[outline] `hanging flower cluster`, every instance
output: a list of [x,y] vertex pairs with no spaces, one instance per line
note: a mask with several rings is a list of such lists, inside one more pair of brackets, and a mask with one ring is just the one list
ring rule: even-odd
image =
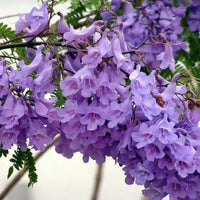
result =
[[[126,184],[134,183],[145,186],[143,194],[153,200],[162,200],[168,193],[171,200],[200,199],[200,130],[199,126],[200,116],[199,105],[187,87],[190,77],[177,73],[168,82],[161,74],[163,70],[175,71],[176,52],[182,48],[185,52],[187,46],[180,35],[183,30],[181,26],[180,18],[185,16],[185,10],[189,10],[187,21],[190,31],[200,31],[200,5],[198,1],[192,1],[188,4],[183,1],[179,1],[179,7],[174,7],[172,1],[146,1],[135,8],[131,2],[112,0],[112,9],[102,12],[102,20],[95,21],[89,26],[80,30],[66,24],[62,13],[58,13],[60,20],[58,24],[57,41],[52,42],[52,47],[36,40],[37,35],[48,34],[49,22],[49,11],[47,2],[39,9],[33,8],[31,12],[24,17],[20,16],[19,20],[16,24],[16,35],[23,31],[26,44],[36,45],[41,44],[36,50],[28,46],[27,53],[31,61],[27,64],[22,60],[17,63],[17,68],[7,65],[6,60],[0,60],[0,141],[4,149],[10,149],[14,143],[24,151],[28,146],[38,150],[45,151],[45,145],[51,144],[56,135],[60,135],[59,141],[55,144],[56,152],[60,153],[67,158],[72,158],[74,153],[82,152],[84,162],[88,162],[90,157],[99,164],[103,163],[107,156],[112,157],[122,166],[126,176]],[[116,17],[113,13],[120,9],[124,11],[121,16]],[[63,99],[63,103],[57,106],[59,99]],[[110,20],[114,19],[114,23],[109,25]],[[52,95],[59,92],[58,96]]]

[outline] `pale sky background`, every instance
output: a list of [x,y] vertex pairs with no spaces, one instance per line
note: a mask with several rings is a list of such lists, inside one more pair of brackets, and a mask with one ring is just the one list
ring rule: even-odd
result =
[[[70,160],[65,158],[61,155],[56,153],[53,148],[45,154],[37,163],[38,182],[32,187],[28,188],[27,186],[28,180],[26,175],[16,186],[10,194],[5,200],[55,200],[90,200],[91,198],[96,171],[96,164],[93,160],[86,164],[82,162],[81,154],[77,154]],[[140,200],[142,196],[141,190],[142,186],[132,185],[126,185],[124,181],[125,177],[121,168],[117,164],[116,166],[112,159],[108,159],[104,165],[103,170],[102,184],[99,196],[99,200]],[[32,7],[38,5],[37,0],[0,0],[1,6],[0,17],[20,13],[25,13],[30,11]],[[7,178],[7,172],[10,165],[9,158],[0,158],[0,164],[1,168],[0,173],[0,193],[8,182]],[[17,18],[10,18],[4,20],[0,19],[0,22],[3,21],[14,27]],[[64,4],[57,8],[56,11],[65,11],[68,6]]]

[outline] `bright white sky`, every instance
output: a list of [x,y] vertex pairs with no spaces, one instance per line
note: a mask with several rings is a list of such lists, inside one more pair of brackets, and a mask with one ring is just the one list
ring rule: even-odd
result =
[[[10,195],[4,200],[41,200],[39,199],[48,200],[57,200],[55,199],[64,200],[81,200],[79,199],[90,200],[92,192],[95,174],[96,174],[96,165],[94,161],[92,161],[87,164],[83,164],[80,153],[70,160],[69,160],[55,153],[54,149],[52,149],[37,162],[37,170],[39,177],[38,184],[37,182],[33,188],[27,188],[27,177],[23,178]],[[141,187],[134,185],[129,186],[125,184],[123,172],[121,168],[115,164],[113,160],[109,159],[104,166],[102,185],[100,192],[99,200],[141,200]],[[1,8],[0,17],[20,13],[26,13],[30,11],[32,7],[38,5],[37,0],[1,0]],[[0,193],[8,182],[7,178],[7,171],[10,165],[8,159],[0,159],[0,164],[1,168],[0,173]],[[3,21],[13,27],[17,18],[10,18]],[[67,7],[65,4],[56,9],[59,11],[64,11]]]

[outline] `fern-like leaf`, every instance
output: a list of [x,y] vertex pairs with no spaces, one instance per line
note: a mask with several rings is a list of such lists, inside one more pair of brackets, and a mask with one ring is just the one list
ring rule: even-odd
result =
[[7,40],[12,39],[16,37],[15,33],[10,27],[9,28],[7,24],[1,23],[0,24],[0,39]]
[[0,157],[5,156],[3,157],[7,157],[7,156],[9,152],[8,150],[4,150],[3,147],[2,143],[1,145],[0,143]]
[[62,89],[61,91],[60,87],[57,87],[54,92],[51,96],[54,97],[58,98],[57,99],[54,104],[55,107],[63,107],[65,103],[66,99],[62,94]]
[[13,154],[11,159],[9,160],[14,164],[9,168],[8,175],[8,179],[12,175],[14,168],[18,170],[23,169],[23,172],[28,171],[28,173],[29,181],[28,186],[32,186],[33,184],[37,182],[37,176],[35,164],[35,161],[32,154],[31,150],[29,148],[25,151],[21,151],[21,149],[19,148],[13,152],[15,153]]
[[80,19],[82,19],[83,15],[86,11],[86,7],[83,5],[81,1],[77,0],[73,0],[71,4],[71,7],[70,7],[72,11],[65,16],[65,18],[68,24],[75,26],[77,25]]
[[[22,39],[14,40],[13,39],[17,38],[16,37],[15,31],[6,24],[2,23],[0,23],[0,38],[3,42],[7,42],[11,40],[13,40],[10,44],[14,44],[22,42]],[[14,48],[10,49],[11,51],[11,55],[12,53],[13,57],[15,52],[17,54],[19,59],[23,59],[26,63],[27,59],[25,55],[26,49],[25,47],[21,47],[19,48]],[[14,63],[11,61],[6,63],[8,64],[7,65]]]

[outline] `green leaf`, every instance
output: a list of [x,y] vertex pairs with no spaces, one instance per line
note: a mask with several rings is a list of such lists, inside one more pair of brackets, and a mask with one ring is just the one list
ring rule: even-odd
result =
[[13,166],[11,166],[8,171],[7,179],[9,179],[13,173],[14,169]]
[[178,0],[173,0],[173,6],[177,8],[178,6]]
[[[13,40],[14,39],[18,36],[14,33],[16,32],[6,24],[2,23],[0,23],[0,39],[2,39],[2,41],[8,42],[6,41],[14,40],[9,44],[14,44],[22,42],[22,39]],[[28,59],[25,55],[26,49],[25,47],[22,47],[18,48],[13,48],[11,49],[11,53],[14,57],[14,53],[16,53],[17,54],[19,59],[23,59],[25,62],[26,63]],[[11,60],[13,59],[9,59],[9,61],[7,61],[7,65],[13,64],[15,62]],[[3,52],[3,55],[5,55],[5,52]]]
[[12,39],[16,37],[15,33],[16,32],[12,30],[7,24],[1,23],[0,24],[0,39],[6,40],[7,39]]
[[62,94],[62,89],[61,91],[60,87],[57,87],[54,92],[52,96],[53,97],[57,97],[57,101],[55,101],[54,106],[56,107],[60,107],[64,106],[66,99]]
[[33,184],[37,182],[37,179],[38,177],[36,172],[35,161],[32,155],[32,153],[30,149],[27,149],[25,156],[25,169],[29,170],[28,171],[28,175],[29,179],[28,187],[33,186]]
[[33,184],[37,182],[37,177],[38,177],[36,172],[35,161],[32,154],[31,150],[29,148],[25,151],[21,151],[21,149],[19,148],[16,150],[15,150],[13,155],[11,159],[10,160],[13,164],[9,169],[8,173],[8,177],[10,177],[13,173],[14,168],[18,170],[23,169],[23,171],[26,171],[27,169],[28,173],[29,181],[28,186],[32,186]]
[[77,25],[80,19],[82,19],[83,15],[86,10],[86,8],[82,3],[81,1],[77,0],[73,0],[70,8],[71,8],[72,11],[65,16],[65,18],[68,24],[75,26]]
[[0,143],[0,157],[5,156],[3,157],[7,157],[8,153],[9,153],[8,150],[4,150],[3,147],[2,143],[1,145]]

